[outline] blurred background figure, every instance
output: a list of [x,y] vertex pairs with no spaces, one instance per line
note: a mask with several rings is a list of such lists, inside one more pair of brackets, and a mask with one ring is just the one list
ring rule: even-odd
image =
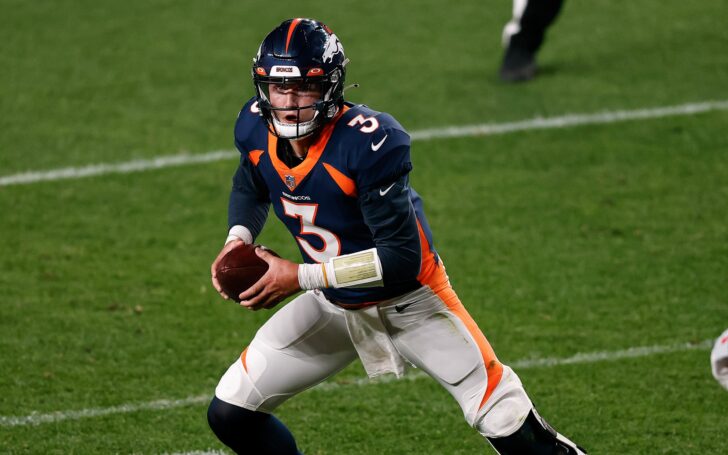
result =
[[513,17],[505,26],[503,32],[503,42],[505,49],[502,65],[499,72],[500,79],[505,82],[515,82],[528,81],[536,75],[536,55],[544,39],[545,31],[555,19],[561,9],[563,0],[513,0]]
[[713,375],[716,379],[724,388],[728,389],[728,330],[727,328],[715,342],[711,355],[711,363]]

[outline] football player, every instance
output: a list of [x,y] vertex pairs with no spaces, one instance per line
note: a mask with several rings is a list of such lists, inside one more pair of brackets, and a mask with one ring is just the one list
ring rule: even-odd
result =
[[726,329],[715,341],[711,354],[711,367],[714,378],[725,388],[728,389],[728,329]]
[[305,290],[270,318],[220,380],[208,411],[209,425],[221,441],[240,454],[298,454],[293,434],[271,413],[287,399],[325,380],[359,357],[370,377],[385,373],[403,374],[407,363],[417,366],[438,381],[460,404],[467,422],[479,431],[500,454],[583,454],[583,450],[555,431],[536,412],[517,375],[500,361],[450,285],[442,259],[437,253],[419,195],[410,185],[410,136],[391,115],[343,101],[347,61],[340,39],[324,23],[300,18],[284,21],[264,39],[253,62],[252,74],[256,95],[242,107],[235,128],[235,142],[242,156],[233,180],[229,206],[229,234],[224,248],[211,267],[213,286],[227,299],[215,276],[219,258],[234,248],[253,243],[263,227],[270,205],[298,244],[304,261],[300,264],[279,258],[259,247],[255,252],[270,265],[266,275],[239,296],[241,305],[253,310],[271,308],[288,296]]

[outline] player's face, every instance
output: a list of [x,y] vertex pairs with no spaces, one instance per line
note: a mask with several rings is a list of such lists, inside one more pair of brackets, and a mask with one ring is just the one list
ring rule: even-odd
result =
[[[321,99],[322,93],[321,85],[317,83],[299,83],[279,84],[268,84],[268,94],[271,105],[275,108],[290,108],[294,109],[304,107],[311,106],[317,101]],[[311,107],[299,111],[293,110],[274,110],[273,112],[279,122],[294,124],[298,122],[307,122],[313,119],[315,110]]]

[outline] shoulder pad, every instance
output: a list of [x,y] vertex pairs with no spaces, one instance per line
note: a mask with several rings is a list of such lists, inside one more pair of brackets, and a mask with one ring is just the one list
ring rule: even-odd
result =
[[363,155],[367,155],[374,151],[382,154],[402,146],[410,147],[410,136],[399,123],[390,114],[376,111],[364,105],[356,105],[349,109],[342,121],[352,133],[350,139],[354,148]]
[[[261,130],[268,131],[264,120],[260,115],[257,105],[257,101],[256,97],[252,97],[243,107],[239,113],[236,122],[234,131],[236,144],[247,149],[257,148],[258,147],[250,142],[258,142]],[[263,137],[267,137],[266,133]]]
[[353,172],[356,176],[358,187],[364,190],[383,183],[395,180],[410,171],[412,167],[410,159],[410,136],[398,122],[389,114],[376,111],[362,105],[358,105],[349,109],[342,120],[352,132],[350,136],[353,155],[350,164]]

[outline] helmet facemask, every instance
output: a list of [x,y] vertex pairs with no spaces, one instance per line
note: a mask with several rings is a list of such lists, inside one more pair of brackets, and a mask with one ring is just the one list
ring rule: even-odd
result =
[[[254,62],[253,78],[261,114],[267,121],[268,128],[275,136],[285,139],[297,140],[311,135],[336,115],[343,104],[343,73],[338,67],[328,75],[309,77],[289,77],[263,76],[256,73]],[[301,92],[318,92],[318,98],[310,104],[303,106],[282,106],[274,107],[271,100],[271,90],[280,90],[297,90]],[[300,120],[305,117],[309,117],[310,110],[314,114],[304,122]]]

